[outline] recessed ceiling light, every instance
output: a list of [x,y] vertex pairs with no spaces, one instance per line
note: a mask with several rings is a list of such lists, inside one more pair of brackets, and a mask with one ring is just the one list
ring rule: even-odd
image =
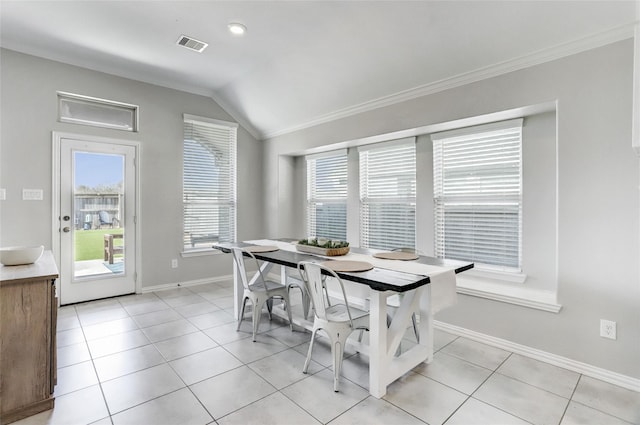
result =
[[239,23],[232,23],[228,24],[228,29],[233,35],[240,36],[245,34],[247,30],[247,28],[243,25]]

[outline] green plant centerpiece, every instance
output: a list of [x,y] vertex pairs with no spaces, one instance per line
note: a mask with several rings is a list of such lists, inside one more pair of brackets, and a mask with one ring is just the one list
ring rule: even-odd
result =
[[345,241],[335,240],[331,240],[323,238],[309,238],[307,239],[302,239],[298,241],[299,244],[309,246],[330,249],[345,248],[349,246],[349,243]]
[[299,240],[296,245],[296,249],[302,252],[325,256],[337,256],[346,255],[350,250],[348,241],[332,240],[325,238],[320,238],[310,237],[310,238]]

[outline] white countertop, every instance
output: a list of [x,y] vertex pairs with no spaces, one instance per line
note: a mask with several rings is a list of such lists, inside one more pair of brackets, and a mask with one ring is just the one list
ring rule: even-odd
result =
[[59,277],[58,269],[51,250],[44,251],[44,252],[39,260],[32,264],[12,266],[6,266],[2,265],[0,268],[0,282],[3,284],[17,281],[37,278],[48,279],[54,279]]

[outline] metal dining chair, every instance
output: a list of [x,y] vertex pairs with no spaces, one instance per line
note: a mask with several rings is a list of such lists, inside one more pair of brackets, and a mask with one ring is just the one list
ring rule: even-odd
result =
[[[302,279],[305,283],[312,302],[314,313],[314,324],[308,352],[303,369],[303,373],[307,373],[311,359],[315,338],[318,331],[322,330],[326,333],[330,340],[333,363],[334,377],[334,391],[339,392],[339,380],[346,341],[353,331],[360,330],[359,340],[361,341],[364,330],[369,330],[369,313],[349,305],[342,280],[335,272],[319,264],[310,262],[300,262],[297,267]],[[329,276],[334,278],[341,290],[342,300],[329,306],[325,298],[326,283],[323,278],[323,272]]]
[[[242,307],[238,317],[238,323],[237,330],[239,330],[243,319],[247,300],[250,300],[252,304],[252,323],[253,331],[252,335],[254,343],[255,342],[263,307],[266,302],[270,320],[272,319],[272,302],[273,298],[280,298],[284,300],[291,330],[293,329],[288,287],[276,282],[265,279],[260,268],[260,264],[253,254],[240,248],[232,248],[233,257],[239,273],[244,289]],[[244,259],[245,255],[251,258],[255,261],[260,278],[254,283],[250,285],[247,276]]]

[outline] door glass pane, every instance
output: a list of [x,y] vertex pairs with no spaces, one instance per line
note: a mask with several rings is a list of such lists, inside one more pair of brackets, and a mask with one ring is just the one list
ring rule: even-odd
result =
[[73,160],[74,168],[73,200],[74,206],[73,226],[74,278],[80,278],[98,275],[118,275],[124,273],[124,202],[124,155],[117,155],[75,151]]

